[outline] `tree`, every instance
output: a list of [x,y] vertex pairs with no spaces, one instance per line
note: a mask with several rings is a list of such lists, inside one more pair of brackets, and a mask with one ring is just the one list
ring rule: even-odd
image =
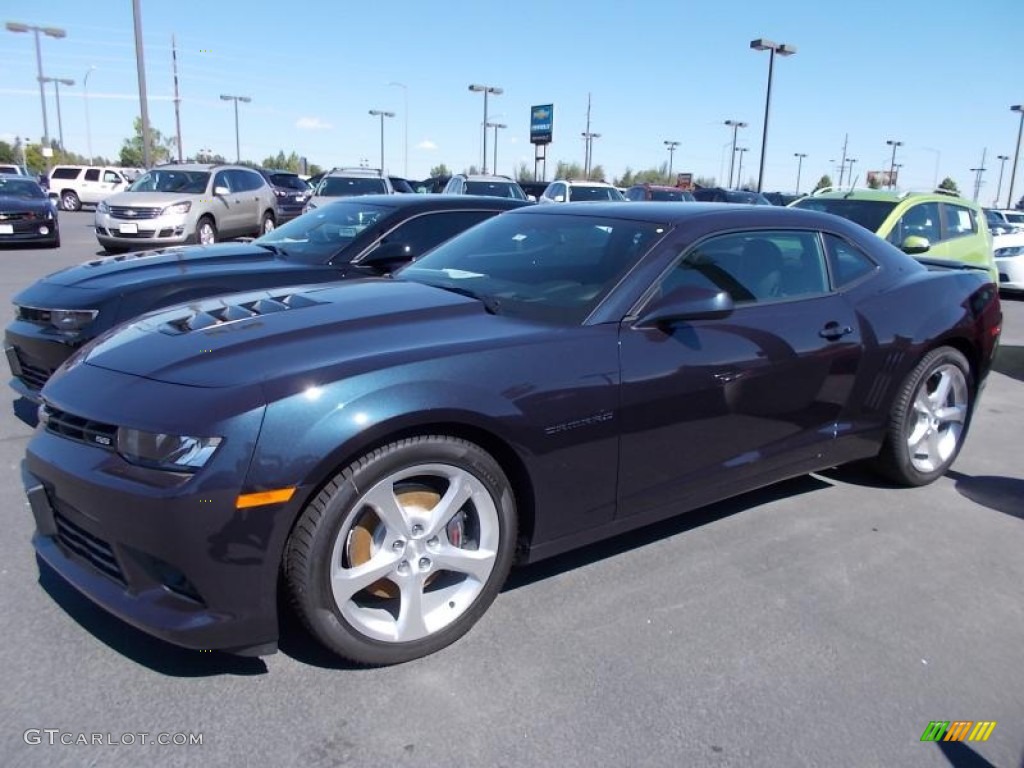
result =
[[463,173],[467,175],[477,175],[481,173],[481,172],[475,164],[471,164],[468,168],[463,170]]
[[520,162],[517,169],[516,176],[516,180],[519,182],[529,182],[534,181],[534,172],[527,162]]
[[307,170],[309,175],[313,176],[321,174],[325,171],[323,168],[316,164],[309,164]]
[[629,187],[634,185],[634,174],[631,168],[627,166],[624,172],[620,177],[613,179],[613,185],[621,187]]
[[952,178],[947,176],[942,181],[939,185],[939,189],[945,190],[951,192],[955,194],[959,194],[959,190],[957,184]]
[[819,180],[812,191],[815,192],[819,190],[824,188],[833,186],[833,182],[828,174],[824,174]]
[[431,168],[429,174],[430,177],[436,177],[451,176],[452,174],[451,170],[443,163]]
[[293,151],[287,156],[282,149],[274,156],[269,156],[263,160],[262,167],[278,170],[284,170],[296,173],[302,172],[302,158]]
[[15,156],[16,151],[16,147],[4,141],[0,141],[0,162],[12,164],[16,164],[20,162],[20,158]]
[[219,154],[210,154],[202,152],[198,152],[193,160],[197,163],[222,164],[227,162],[225,157]]
[[[124,140],[119,157],[121,165],[129,167],[140,167],[144,166],[143,149],[142,122],[141,117],[136,117],[133,122],[134,135]],[[170,159],[174,143],[172,139],[165,138],[160,131],[150,126],[150,157],[151,165],[166,162]]]

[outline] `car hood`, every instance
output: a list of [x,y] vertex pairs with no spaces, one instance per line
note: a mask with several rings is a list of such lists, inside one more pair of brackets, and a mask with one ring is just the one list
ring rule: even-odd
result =
[[[97,259],[73,266],[43,278],[43,283],[57,286],[109,290],[124,292],[138,285],[153,282],[186,282],[192,279],[202,279],[255,271],[279,271],[286,274],[289,270],[308,269],[308,265],[304,265],[281,258],[268,249],[249,243],[223,243],[223,244],[188,246],[129,253]],[[282,284],[287,284],[289,279],[285,276]]]
[[47,199],[28,199],[21,197],[0,196],[0,213],[41,212],[51,209],[51,202]]
[[434,359],[458,351],[491,348],[505,338],[538,332],[539,325],[487,313],[481,301],[423,284],[380,278],[366,278],[336,284],[234,294],[182,305],[149,314],[100,336],[84,355],[74,358],[51,379],[56,381],[75,366],[83,364],[175,384],[204,387],[229,387],[296,378],[325,382],[415,360]]

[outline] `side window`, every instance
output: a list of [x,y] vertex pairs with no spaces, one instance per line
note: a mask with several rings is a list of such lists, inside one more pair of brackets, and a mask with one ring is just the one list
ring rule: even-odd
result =
[[832,234],[826,234],[825,238],[830,268],[834,285],[838,289],[850,284],[875,270],[878,266],[861,251],[844,240]]
[[121,178],[115,171],[105,170],[103,174],[103,183],[116,183],[122,180]]
[[243,173],[248,185],[246,189],[252,191],[262,188],[266,182],[264,178],[259,173],[252,171],[244,171]]
[[66,180],[76,179],[79,175],[81,169],[63,167],[65,168],[55,168],[51,175],[51,178]]
[[942,205],[945,239],[955,238],[977,233],[978,227],[975,211],[964,206],[948,203]]
[[99,181],[99,177],[100,173],[99,169],[87,169],[85,172],[84,180],[87,181],[95,182]]
[[229,180],[229,175],[228,171],[220,171],[214,176],[213,188],[221,187],[225,187],[229,189],[229,191],[235,191]]
[[940,224],[938,203],[932,202],[925,202],[911,207],[899,220],[894,227],[888,238],[891,243],[900,248],[906,238],[912,236],[919,236],[927,238],[930,244],[942,240]]
[[495,211],[452,211],[437,213],[427,213],[405,221],[381,239],[381,244],[393,242],[408,246],[413,259],[476,224],[495,215]]
[[664,279],[660,288],[662,296],[684,285],[727,291],[736,303],[748,303],[820,295],[828,292],[824,255],[816,232],[767,231],[735,233],[712,237],[687,251]]

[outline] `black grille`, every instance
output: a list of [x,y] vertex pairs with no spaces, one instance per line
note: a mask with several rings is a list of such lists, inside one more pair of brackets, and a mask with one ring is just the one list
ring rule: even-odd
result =
[[319,302],[301,294],[292,294],[275,297],[267,297],[242,303],[225,305],[201,312],[192,312],[185,316],[170,321],[164,325],[165,331],[177,334],[201,330],[217,326],[225,323],[252,318],[280,311],[318,305]]
[[141,238],[149,238],[153,237],[156,230],[151,229],[147,230],[141,229],[136,233],[128,233],[122,232],[115,228],[109,230],[110,236],[118,238],[130,239]]
[[75,524],[56,511],[55,518],[57,529],[57,538],[64,547],[85,560],[102,573],[113,579],[123,586],[126,582],[122,571],[109,544]]
[[32,220],[36,218],[36,214],[33,212],[9,212],[5,213],[0,213],[0,221],[13,221]]
[[109,450],[115,450],[117,426],[94,421],[65,412],[48,405],[44,409],[46,428],[51,433],[62,436],[74,441],[96,446]]
[[109,206],[110,215],[114,218],[128,220],[152,219],[157,217],[162,213],[163,208],[150,208],[118,206]]
[[31,388],[37,390],[41,390],[53,373],[51,369],[26,363],[19,354],[19,360],[22,373],[20,377],[25,384]]

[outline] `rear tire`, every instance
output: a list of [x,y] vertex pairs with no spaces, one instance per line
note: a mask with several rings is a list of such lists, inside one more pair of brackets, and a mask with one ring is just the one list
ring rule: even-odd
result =
[[945,473],[955,460],[967,435],[974,395],[974,389],[970,366],[964,355],[955,349],[943,345],[927,353],[904,381],[896,397],[891,410],[887,436],[875,463],[876,469],[889,478],[902,485],[922,486],[930,483]]
[[62,192],[60,200],[62,209],[66,211],[79,211],[82,206],[80,199],[76,193],[72,190],[66,190]]
[[397,664],[433,653],[456,641],[478,620],[494,600],[511,567],[517,528],[515,503],[508,479],[496,461],[478,446],[454,437],[433,435],[399,440],[363,456],[332,478],[300,515],[287,544],[282,567],[293,607],[311,633],[329,650],[358,663],[370,665]]
[[274,230],[276,226],[276,221],[273,213],[269,211],[264,213],[262,218],[259,236],[264,235]]

